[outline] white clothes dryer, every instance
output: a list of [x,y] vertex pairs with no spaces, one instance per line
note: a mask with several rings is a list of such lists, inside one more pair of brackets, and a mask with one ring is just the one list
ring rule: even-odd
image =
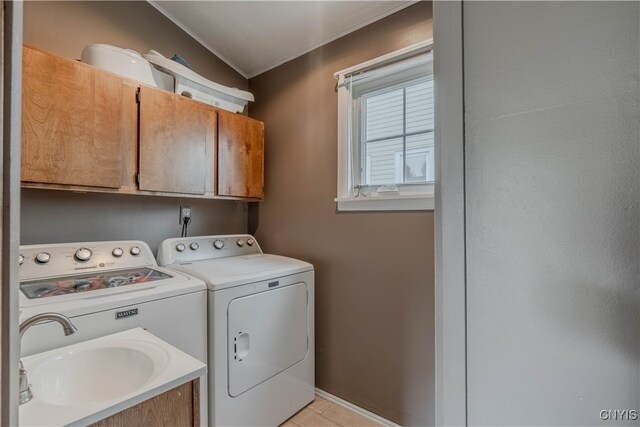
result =
[[[20,321],[44,312],[56,312],[69,317],[78,330],[75,334],[65,337],[58,325],[51,322],[34,325],[25,333],[21,343],[21,357],[134,328],[141,327],[168,343],[203,362],[207,363],[206,322],[206,286],[204,282],[176,271],[158,267],[152,252],[146,243],[139,241],[114,241],[107,242],[73,243],[21,246],[19,258],[20,294]],[[208,418],[207,375],[201,378],[201,421],[205,426]]]
[[208,319],[210,426],[278,426],[314,399],[314,270],[311,264],[295,259],[263,253],[256,240],[251,235],[224,235],[169,239],[164,241],[158,252],[159,264],[204,280],[208,287]]

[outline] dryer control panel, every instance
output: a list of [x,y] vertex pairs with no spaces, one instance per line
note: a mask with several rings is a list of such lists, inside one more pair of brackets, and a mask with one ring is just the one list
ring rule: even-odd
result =
[[19,254],[19,275],[21,281],[41,278],[83,273],[90,273],[94,271],[104,271],[149,266],[157,266],[153,253],[147,244],[141,241],[114,241],[110,242],[88,242],[21,246]]
[[258,243],[252,235],[218,235],[216,236],[202,236],[168,239],[163,242],[160,247],[158,253],[158,265],[165,266],[171,264],[190,262],[206,259],[212,259],[246,255],[261,254],[263,253]]

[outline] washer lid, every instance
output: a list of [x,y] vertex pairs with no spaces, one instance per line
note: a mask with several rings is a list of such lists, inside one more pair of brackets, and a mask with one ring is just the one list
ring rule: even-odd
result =
[[[139,304],[156,300],[183,295],[206,290],[206,285],[202,280],[182,274],[178,272],[159,267],[153,267],[152,270],[163,277],[150,281],[139,281],[131,285],[96,289],[89,292],[58,293],[44,298],[28,298],[24,292],[20,292],[19,298],[20,302],[21,320],[35,314],[47,311],[57,312],[70,317],[78,316],[135,304]],[[80,275],[70,275],[65,278],[59,277],[53,278],[54,283],[63,279],[67,282],[75,281]],[[37,286],[40,282],[33,282]],[[29,282],[23,284],[30,286]]]
[[210,290],[215,290],[262,281],[313,270],[313,265],[296,259],[270,254],[249,255],[197,261],[189,263],[173,264],[167,267],[188,273],[206,282]]
[[36,299],[87,292],[94,292],[98,290],[126,286],[135,286],[139,284],[172,278],[170,275],[148,267],[138,267],[128,269],[99,272],[69,276],[64,276],[28,281],[24,281],[20,283],[20,289],[24,295],[29,299]]

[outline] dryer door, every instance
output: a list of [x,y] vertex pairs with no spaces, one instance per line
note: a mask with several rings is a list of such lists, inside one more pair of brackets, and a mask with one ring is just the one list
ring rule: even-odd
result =
[[306,283],[296,284],[235,299],[231,301],[228,307],[228,389],[229,396],[235,397],[276,375],[304,359],[308,352],[308,300]]

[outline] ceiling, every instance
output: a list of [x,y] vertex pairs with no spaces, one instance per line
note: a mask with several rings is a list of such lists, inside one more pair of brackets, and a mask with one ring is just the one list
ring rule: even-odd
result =
[[416,1],[184,1],[147,0],[156,8],[199,42],[245,77],[251,78],[327,43],[411,5]]

